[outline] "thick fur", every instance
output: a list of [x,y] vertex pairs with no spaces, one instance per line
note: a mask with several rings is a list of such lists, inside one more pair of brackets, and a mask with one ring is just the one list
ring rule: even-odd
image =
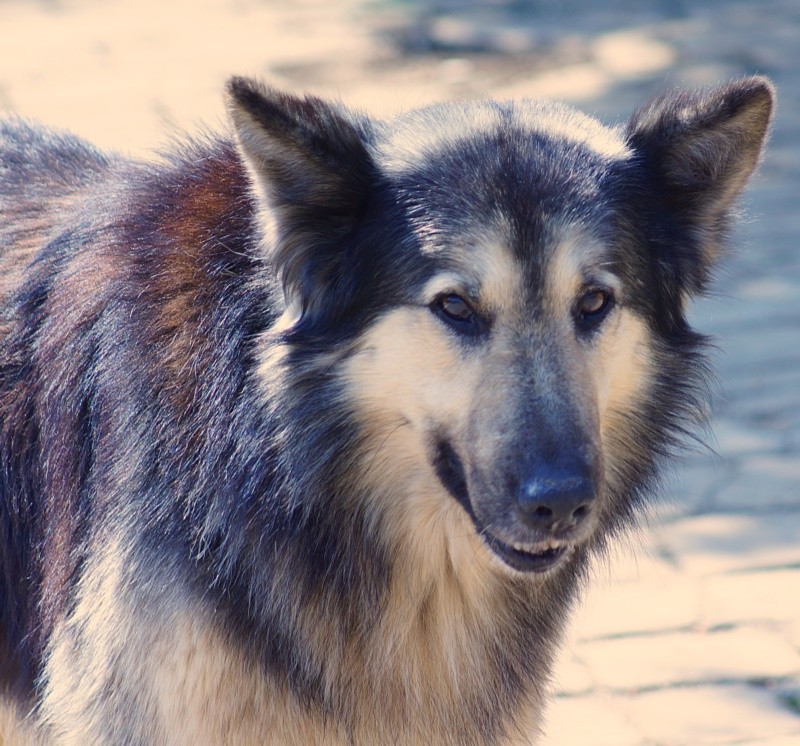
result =
[[589,557],[630,520],[657,477],[658,467],[702,417],[705,379],[704,339],[687,326],[687,299],[704,289],[724,242],[736,200],[757,163],[770,121],[774,91],[766,80],[752,77],[704,93],[672,92],[646,105],[621,129],[610,129],[561,105],[534,102],[445,104],[380,123],[314,98],[296,98],[238,78],[228,88],[236,139],[216,137],[184,145],[153,165],[102,154],[78,139],[14,120],[0,125],[0,680],[5,738],[57,744],[503,744],[531,742],[540,729],[553,653]]

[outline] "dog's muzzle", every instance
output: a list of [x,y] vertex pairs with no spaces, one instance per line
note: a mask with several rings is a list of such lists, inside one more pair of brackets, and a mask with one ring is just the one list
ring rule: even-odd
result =
[[464,508],[473,522],[477,532],[494,555],[516,571],[540,573],[554,569],[591,533],[597,499],[597,475],[593,463],[577,461],[568,464],[540,465],[533,476],[514,482],[517,486],[502,500],[489,500],[485,506],[475,506],[472,501],[463,463],[449,443],[440,440],[435,447],[433,463],[438,477],[451,494]]

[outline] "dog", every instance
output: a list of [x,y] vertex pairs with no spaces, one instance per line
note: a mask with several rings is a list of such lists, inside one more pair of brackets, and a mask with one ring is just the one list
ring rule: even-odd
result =
[[703,420],[708,376],[707,339],[686,322],[687,303],[706,289],[725,247],[737,200],[760,158],[775,98],[770,81],[751,76],[703,92],[673,90],[643,105],[624,126],[612,128],[558,103],[476,101],[438,105],[379,121],[315,97],[287,94],[242,77],[228,83],[231,134],[187,140],[153,163],[102,153],[78,138],[13,119],[0,128],[0,663],[6,743],[53,744],[529,744],[541,733],[553,657],[592,556],[635,520],[661,469]]

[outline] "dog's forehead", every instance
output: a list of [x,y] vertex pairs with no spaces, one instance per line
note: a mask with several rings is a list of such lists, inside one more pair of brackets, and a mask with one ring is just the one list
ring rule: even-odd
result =
[[414,167],[432,155],[450,150],[455,146],[472,147],[499,137],[537,138],[549,139],[552,143],[584,148],[604,158],[626,158],[630,153],[620,128],[606,126],[597,120],[571,107],[556,101],[523,99],[516,101],[471,101],[440,104],[407,112],[386,123],[383,129],[379,147],[383,163],[389,172],[401,172]]
[[445,263],[487,265],[495,277],[499,266],[525,276],[525,285],[541,285],[545,274],[570,265],[576,272],[582,264],[600,259],[614,219],[614,167],[631,156],[620,132],[568,107],[556,103],[523,101],[513,103],[479,102],[446,105],[414,112],[397,121],[382,143],[381,164],[396,186],[398,197],[425,252],[441,258]]

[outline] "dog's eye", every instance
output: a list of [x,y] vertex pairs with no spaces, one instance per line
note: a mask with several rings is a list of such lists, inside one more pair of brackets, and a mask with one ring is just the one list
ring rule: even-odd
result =
[[602,312],[606,307],[610,299],[608,294],[603,291],[598,290],[594,290],[585,294],[581,299],[580,312],[583,317],[594,316]]
[[474,313],[468,303],[462,297],[452,294],[440,297],[437,302],[442,312],[448,317],[454,320],[462,321],[468,321],[473,317]]
[[611,292],[599,289],[593,289],[584,293],[578,302],[577,311],[577,320],[586,328],[590,328],[600,323],[607,314],[613,304],[613,296]]
[[478,334],[482,328],[480,317],[466,300],[459,295],[448,293],[437,297],[433,303],[432,308],[436,314],[445,320],[451,326],[462,334],[473,335]]

